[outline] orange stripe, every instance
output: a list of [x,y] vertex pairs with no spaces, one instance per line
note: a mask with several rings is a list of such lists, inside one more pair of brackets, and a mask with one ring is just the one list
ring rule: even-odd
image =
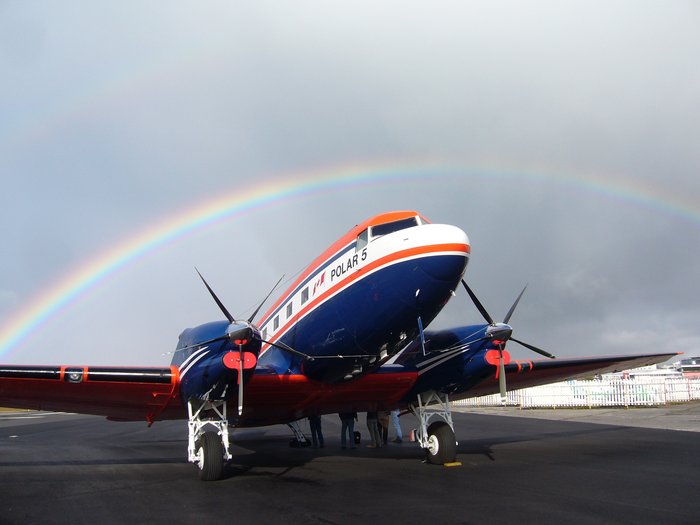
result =
[[[469,253],[470,249],[469,245],[458,243],[449,243],[411,248],[406,250],[396,252],[381,258],[354,272],[343,280],[335,284],[328,290],[314,299],[306,306],[297,313],[293,318],[280,328],[276,335],[272,336],[269,340],[274,343],[285,334],[297,320],[307,314],[321,303],[364,275],[383,266],[387,266],[401,259],[406,259],[418,255],[426,255],[431,253],[456,252]],[[269,345],[263,347],[260,353],[262,355],[269,347]]]
[[336,253],[356,239],[358,235],[368,227],[376,225],[417,216],[426,224],[431,223],[427,219],[415,211],[396,211],[378,215],[359,224],[354,227],[318,256],[261,318],[260,325],[264,324],[278,307],[286,301],[293,291],[307,278],[326,262]]

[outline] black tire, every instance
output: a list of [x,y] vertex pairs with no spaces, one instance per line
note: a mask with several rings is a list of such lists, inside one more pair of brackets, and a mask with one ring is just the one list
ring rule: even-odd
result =
[[199,476],[202,481],[214,481],[219,479],[223,476],[224,460],[224,450],[221,438],[217,432],[209,431],[203,434],[198,441],[197,448],[197,452],[199,456]]
[[428,434],[431,445],[426,449],[427,458],[430,463],[440,465],[454,461],[456,457],[456,451],[457,445],[454,432],[450,426],[444,421],[437,421],[428,426]]

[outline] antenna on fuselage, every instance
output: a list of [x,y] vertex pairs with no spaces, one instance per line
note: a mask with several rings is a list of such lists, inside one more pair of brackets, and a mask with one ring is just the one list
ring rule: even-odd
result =
[[421,317],[419,316],[417,319],[418,324],[421,343],[423,355],[424,356],[426,355],[424,330]]

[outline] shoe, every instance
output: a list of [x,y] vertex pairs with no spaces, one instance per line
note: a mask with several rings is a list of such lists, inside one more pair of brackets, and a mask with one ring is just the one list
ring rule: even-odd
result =
[[392,440],[392,443],[396,443],[398,444],[402,443],[402,439],[398,438],[394,438],[396,439]]
[[369,444],[365,446],[368,448],[376,448],[376,445],[372,444]]

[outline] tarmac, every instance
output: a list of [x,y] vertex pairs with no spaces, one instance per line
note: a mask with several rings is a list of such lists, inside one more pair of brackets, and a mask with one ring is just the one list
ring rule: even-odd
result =
[[629,407],[562,409],[521,409],[517,407],[506,407],[452,408],[456,412],[466,413],[512,417],[541,419],[624,426],[695,432],[700,432],[700,401],[689,403],[677,404],[655,407]]
[[[186,421],[160,422],[150,428],[144,423],[113,423],[97,417],[47,413],[0,413],[0,524],[75,524],[225,522],[278,524],[411,523],[424,522],[472,524],[495,523],[697,523],[700,509],[697,487],[700,477],[700,440],[698,435],[700,403],[659,408],[574,410],[460,409],[453,412],[460,466],[450,468],[425,464],[419,446],[406,442],[377,449],[365,448],[366,429],[363,413],[357,426],[364,440],[356,450],[340,450],[340,421],[336,415],[324,416],[325,449],[289,448],[290,433],[286,426],[234,430],[231,441],[233,457],[221,482],[200,482],[195,467],[186,463]],[[414,417],[401,418],[405,435],[415,424]]]

